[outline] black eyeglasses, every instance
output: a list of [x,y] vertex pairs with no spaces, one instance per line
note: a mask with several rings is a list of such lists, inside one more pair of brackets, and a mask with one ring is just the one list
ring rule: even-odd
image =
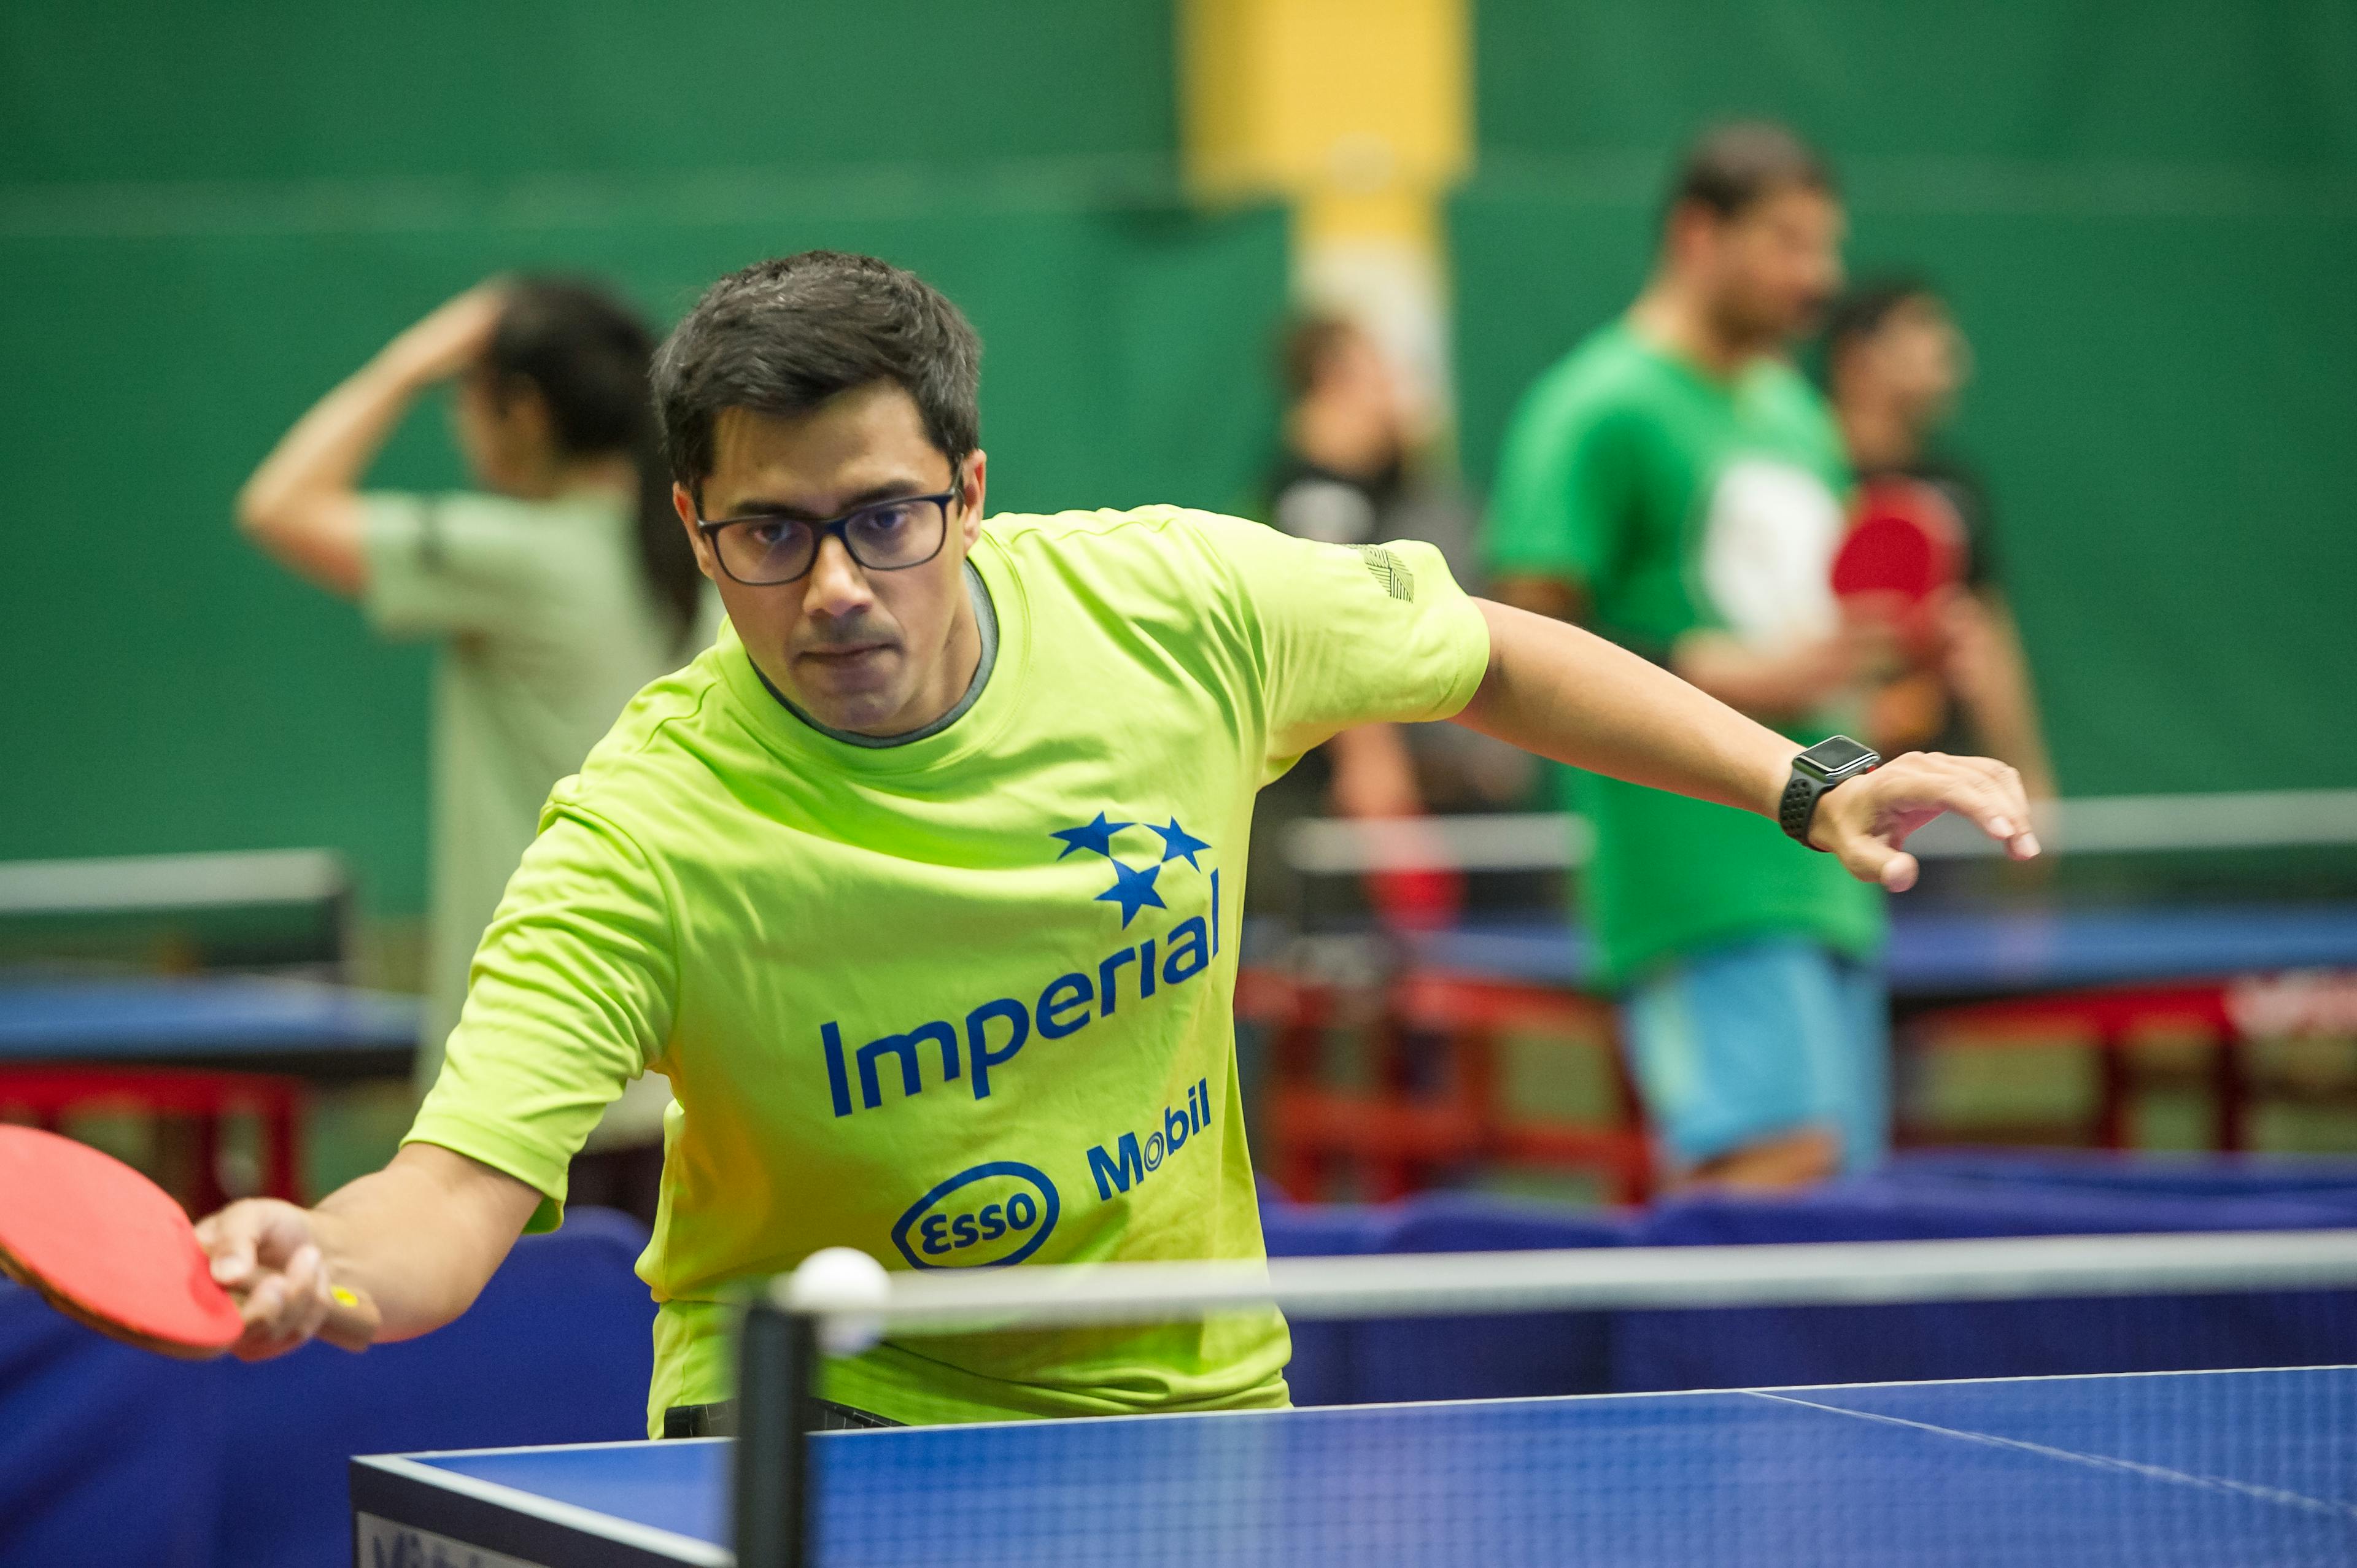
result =
[[946,539],[948,510],[960,495],[960,490],[877,501],[826,522],[769,515],[696,522],[729,577],[748,586],[777,585],[798,580],[812,569],[822,539],[830,534],[839,539],[855,562],[870,571],[897,571],[922,564],[937,556]]

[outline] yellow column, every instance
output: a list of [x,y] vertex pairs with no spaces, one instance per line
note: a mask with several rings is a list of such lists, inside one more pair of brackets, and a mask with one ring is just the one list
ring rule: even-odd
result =
[[1282,199],[1293,206],[1295,287],[1305,304],[1340,310],[1365,322],[1390,348],[1434,413],[1446,420],[1448,403],[1445,245],[1440,203],[1471,164],[1469,0],[1179,0],[1183,140],[1189,187],[1204,201]]

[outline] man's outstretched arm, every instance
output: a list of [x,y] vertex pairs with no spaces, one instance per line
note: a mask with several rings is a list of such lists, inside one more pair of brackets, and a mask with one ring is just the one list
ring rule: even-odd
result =
[[[1477,601],[1488,625],[1491,650],[1482,683],[1455,721],[1538,755],[1629,781],[1774,817],[1799,746],[1652,663],[1576,627],[1489,601]],[[1836,854],[1854,875],[1897,891],[1912,886],[1919,867],[1902,847],[1908,833],[1946,811],[1964,815],[2022,860],[2039,853],[2020,779],[2010,767],[1989,759],[1910,753],[1824,796],[1810,835],[1814,845]]]
[[406,1144],[384,1169],[356,1179],[308,1209],[272,1198],[240,1201],[206,1219],[197,1228],[219,1283],[242,1294],[247,1332],[235,1349],[240,1356],[257,1360],[297,1347],[319,1329],[331,1286],[350,1286],[371,1295],[382,1317],[380,1341],[413,1338],[453,1321],[472,1304],[522,1232],[542,1196],[528,1185],[490,1166],[432,1144]]

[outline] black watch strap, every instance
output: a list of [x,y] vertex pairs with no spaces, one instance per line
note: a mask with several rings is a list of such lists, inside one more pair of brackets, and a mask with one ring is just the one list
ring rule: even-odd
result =
[[1792,759],[1792,773],[1779,802],[1779,821],[1784,833],[1808,847],[1817,849],[1809,837],[1819,801],[1827,791],[1881,765],[1882,758],[1869,747],[1847,736],[1835,736],[1797,754]]
[[1819,850],[1808,838],[1818,800],[1831,786],[1826,780],[1795,766],[1781,798],[1779,811],[1780,824],[1786,834],[1810,849]]

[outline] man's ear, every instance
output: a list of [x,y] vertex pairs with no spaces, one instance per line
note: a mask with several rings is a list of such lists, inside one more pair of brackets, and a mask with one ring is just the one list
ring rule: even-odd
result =
[[980,535],[985,495],[986,454],[977,447],[965,459],[962,502],[964,509],[961,527],[965,547],[970,551]]
[[709,540],[698,524],[698,507],[695,499],[683,486],[674,482],[672,494],[674,510],[683,524],[700,570],[707,579],[716,581],[716,562],[712,558]]
[[1663,241],[1664,258],[1675,272],[1689,273],[1706,265],[1725,220],[1699,201],[1688,200],[1676,204],[1665,223]]

